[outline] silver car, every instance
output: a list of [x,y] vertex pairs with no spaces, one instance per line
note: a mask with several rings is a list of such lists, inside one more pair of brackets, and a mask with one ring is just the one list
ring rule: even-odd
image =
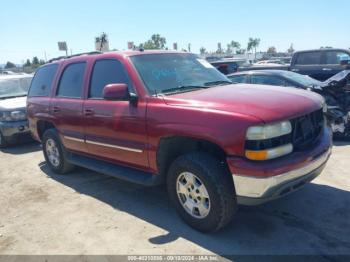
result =
[[33,76],[25,74],[18,74],[16,75],[6,75],[0,76],[0,147],[5,147],[10,144],[29,139],[30,135],[26,114],[26,100],[29,87]]

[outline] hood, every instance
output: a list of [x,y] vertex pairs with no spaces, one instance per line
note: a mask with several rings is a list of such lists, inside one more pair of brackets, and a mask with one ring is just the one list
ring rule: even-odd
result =
[[14,98],[0,99],[0,110],[4,110],[5,111],[17,109],[24,108],[26,107],[26,103],[27,97],[16,97]]
[[274,122],[293,118],[301,116],[322,108],[322,104],[323,98],[319,95],[313,92],[296,89],[295,88],[267,86],[261,85],[236,84],[232,85],[219,86],[206,89],[202,89],[191,92],[181,93],[163,97],[166,104],[175,106],[192,107],[223,111],[252,116],[258,118],[266,123]]

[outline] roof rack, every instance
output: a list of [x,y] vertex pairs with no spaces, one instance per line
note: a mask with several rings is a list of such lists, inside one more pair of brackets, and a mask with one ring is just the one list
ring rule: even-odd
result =
[[101,54],[104,52],[96,51],[91,51],[93,52],[88,52],[76,54],[68,56],[62,56],[48,60],[46,63],[50,63],[54,61],[57,61],[63,59],[67,59],[79,56],[86,55],[92,55]]

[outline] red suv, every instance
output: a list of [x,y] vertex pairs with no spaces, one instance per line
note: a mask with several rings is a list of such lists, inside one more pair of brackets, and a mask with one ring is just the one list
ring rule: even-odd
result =
[[231,85],[230,81],[207,62],[190,53],[140,50],[99,54],[91,53],[50,62],[38,69],[30,87],[27,105],[29,124],[33,137],[42,142],[44,154],[47,164],[54,172],[62,174],[71,171],[75,165],[136,183],[148,186],[166,184],[170,198],[181,217],[194,228],[205,232],[218,230],[227,224],[235,214],[238,204],[252,205],[262,203],[285,195],[294,191],[320,174],[331,154],[331,133],[324,120],[323,112],[325,108],[323,98],[314,93],[287,88],[250,85]]

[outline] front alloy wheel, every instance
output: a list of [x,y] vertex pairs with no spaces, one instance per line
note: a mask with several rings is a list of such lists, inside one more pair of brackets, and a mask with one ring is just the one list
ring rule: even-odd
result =
[[183,172],[178,176],[177,183],[177,192],[179,200],[185,210],[192,216],[196,218],[200,218],[200,219],[204,218],[209,214],[210,210],[210,200],[207,189],[202,181],[198,177],[193,174],[189,172]]

